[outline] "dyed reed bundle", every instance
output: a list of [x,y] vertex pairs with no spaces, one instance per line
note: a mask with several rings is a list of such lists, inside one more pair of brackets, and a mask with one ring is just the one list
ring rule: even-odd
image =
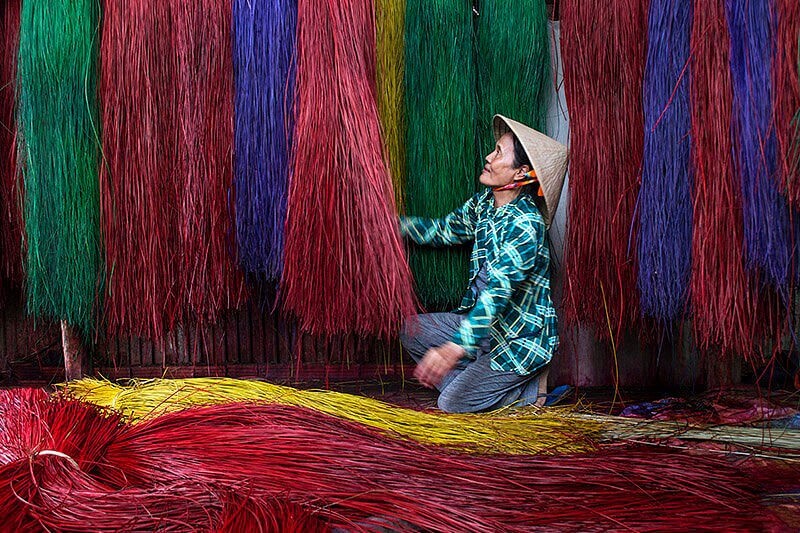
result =
[[198,319],[212,321],[224,310],[237,307],[242,299],[242,279],[235,265],[233,231],[235,218],[230,201],[233,176],[234,109],[232,49],[231,38],[232,12],[230,0],[173,0],[171,16],[175,26],[176,75],[178,79],[177,124],[177,174],[181,191],[179,229],[182,255],[178,275],[180,291],[189,309]]
[[402,318],[414,312],[412,280],[397,227],[390,177],[383,159],[378,114],[375,99],[375,28],[372,2],[301,0],[298,4],[296,123],[292,160],[284,269],[281,284],[284,308],[297,317],[302,329],[313,334],[332,335],[343,333],[389,337],[397,333]]
[[24,2],[21,9],[20,42],[18,61],[18,101],[19,153],[25,185],[24,214],[27,251],[26,267],[28,308],[33,313],[61,319],[87,333],[94,327],[94,305],[98,288],[102,279],[102,264],[100,250],[98,168],[99,138],[96,93],[99,5],[93,0],[55,0],[46,2]]
[[691,122],[693,187],[693,212],[691,302],[695,343],[707,354],[719,352],[723,357],[738,354],[748,356],[752,353],[754,337],[754,299],[742,256],[743,234],[739,180],[734,174],[731,135],[732,84],[729,63],[729,36],[723,0],[694,0],[692,35]]
[[772,105],[769,97],[772,93],[771,69],[774,40],[774,18],[768,2],[726,0],[726,11],[730,35],[730,62],[733,84],[733,131],[736,172],[740,177],[743,207],[744,237],[746,265],[750,271],[763,275],[764,281],[785,292],[791,280],[792,272],[792,231],[789,208],[778,190],[777,142],[772,122]]
[[239,260],[245,272],[260,274],[270,280],[279,281],[282,268],[289,161],[293,124],[292,103],[294,88],[294,48],[297,7],[297,0],[278,0],[266,2],[235,0],[233,4],[233,55],[235,78],[235,162],[236,220]]
[[15,135],[16,129],[14,117],[17,57],[19,46],[20,0],[9,0],[0,4],[0,27],[4,28],[0,41],[0,276],[16,285],[22,284],[23,266],[21,254],[22,238],[22,220],[20,188],[15,155]]
[[800,3],[794,0],[774,0],[772,3],[777,23],[776,45],[773,67],[773,103],[775,122],[775,129],[781,166],[781,191],[785,193],[792,207],[800,210],[800,24]]
[[[405,28],[405,97],[408,120],[406,143],[407,166],[406,187],[406,204],[408,214],[427,217],[442,217],[464,203],[475,192],[476,138],[476,105],[473,48],[472,2],[445,0],[407,0]],[[436,309],[454,308],[459,302],[468,281],[468,265],[466,251],[457,249],[438,250],[427,248],[413,248],[409,259],[417,285],[417,293],[424,305]]]
[[136,422],[192,407],[240,402],[275,403],[312,409],[376,429],[394,437],[414,440],[426,444],[445,446],[475,453],[533,454],[584,452],[594,448],[591,441],[603,427],[588,421],[578,421],[568,411],[548,410],[542,413],[520,412],[507,414],[495,413],[488,415],[455,415],[436,412],[424,412],[401,408],[373,399],[330,391],[305,391],[258,381],[239,380],[227,378],[197,378],[178,380],[156,380],[133,382],[131,386],[123,387],[106,381],[87,379],[71,382],[65,385],[67,393],[84,401],[121,411],[130,421]]
[[159,338],[185,316],[177,284],[178,259],[181,251],[177,230],[182,192],[176,161],[175,139],[178,135],[176,102],[178,91],[175,67],[174,29],[169,15],[170,3],[143,1],[133,2],[105,1],[103,8],[100,81],[102,132],[104,158],[100,173],[102,224],[106,258],[108,291],[104,315],[106,330],[109,335],[126,334]]
[[566,100],[570,111],[570,140],[571,152],[569,188],[570,206],[566,243],[565,323],[593,327],[599,337],[617,336],[638,322],[639,315],[637,287],[637,241],[634,217],[643,153],[643,128],[642,89],[646,50],[647,0],[623,0],[611,2],[569,0],[562,3],[562,51]]
[[377,102],[381,121],[384,145],[392,179],[396,205],[399,212],[404,212],[406,164],[405,144],[406,140],[406,114],[404,96],[404,32],[406,0],[375,0],[376,31],[376,85]]
[[108,269],[109,291],[105,316],[109,334],[130,333],[157,338],[190,315],[201,320],[212,320],[221,310],[238,305],[242,288],[233,257],[232,216],[229,212],[229,190],[232,182],[233,98],[230,34],[231,5],[221,0],[154,2],[147,0],[132,3],[106,2],[103,22],[101,80],[104,162],[101,172],[103,227]]
[[[495,144],[492,125],[493,114],[502,114],[544,132],[551,84],[550,49],[546,3],[542,0],[523,0],[511,2],[500,0],[488,0],[480,3],[476,34],[476,59],[480,146],[482,155],[493,152]],[[484,161],[480,158],[479,167],[483,167]]]
[[692,3],[669,0],[650,0],[648,23],[648,52],[643,84],[644,132],[644,151],[642,175],[638,201],[639,235],[638,247],[639,261],[639,283],[641,312],[666,325],[681,318],[687,302],[691,264],[692,220],[692,181],[690,171],[690,117],[689,100],[690,78],[690,41],[692,17]]

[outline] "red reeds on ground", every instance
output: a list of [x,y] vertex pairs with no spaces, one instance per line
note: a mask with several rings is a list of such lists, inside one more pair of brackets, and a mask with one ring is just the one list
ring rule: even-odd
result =
[[150,0],[126,2],[105,2],[101,41],[100,93],[104,158],[100,172],[103,233],[107,264],[106,325],[110,334],[125,333],[158,337],[188,315],[201,320],[213,320],[220,311],[236,306],[242,297],[242,282],[235,265],[232,222],[233,80],[230,35],[231,3],[220,0],[154,2]]
[[706,354],[717,353],[724,358],[735,354],[749,356],[754,352],[754,327],[755,297],[751,293],[751,283],[745,271],[743,256],[743,227],[738,179],[734,173],[731,133],[732,91],[728,27],[723,0],[695,0],[692,34],[691,90],[690,94],[692,125],[692,167],[694,175],[691,298],[693,332],[698,345]]
[[[704,455],[619,445],[581,456],[485,456],[467,455],[393,438],[310,409],[277,405],[232,404],[198,408],[168,414],[137,425],[120,425],[119,417],[73,401],[53,401],[41,392],[5,391],[0,398],[0,510],[9,525],[42,525],[65,531],[126,529],[156,527],[171,530],[232,527],[239,511],[264,520],[264,524],[309,520],[310,527],[324,527],[319,521],[351,529],[384,520],[403,529],[414,527],[434,531],[528,531],[532,528],[591,531],[642,529],[679,531],[762,530],[775,523],[770,513],[758,504],[759,485],[729,461]],[[783,487],[797,487],[797,468],[781,471]]]
[[642,87],[646,53],[647,0],[622,0],[609,3],[595,0],[567,0],[561,6],[561,46],[564,68],[565,93],[570,113],[570,137],[569,214],[566,246],[565,319],[568,324],[592,327],[601,338],[616,337],[639,322],[639,308],[637,290],[637,242],[634,224],[635,206],[639,188],[643,149]]
[[375,25],[372,2],[317,0],[300,0],[298,4],[297,46],[296,117],[291,171],[284,268],[281,286],[284,308],[298,318],[301,328],[313,334],[328,335],[351,333],[389,337],[398,332],[401,319],[414,311],[412,279],[398,230],[391,180],[383,155],[379,120],[375,98]]

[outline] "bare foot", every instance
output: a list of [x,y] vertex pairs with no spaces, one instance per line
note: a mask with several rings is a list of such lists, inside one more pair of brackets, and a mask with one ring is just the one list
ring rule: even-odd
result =
[[547,367],[540,375],[538,379],[538,390],[537,399],[535,403],[536,407],[543,407],[545,403],[546,399],[547,389],[547,384],[549,372],[549,367]]

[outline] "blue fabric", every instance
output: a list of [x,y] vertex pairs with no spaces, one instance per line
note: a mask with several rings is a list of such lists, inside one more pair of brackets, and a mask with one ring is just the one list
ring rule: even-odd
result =
[[[510,405],[524,406],[535,403],[538,397],[539,385],[539,374],[520,375],[512,371],[499,371],[492,368],[488,350],[480,349],[475,360],[462,359],[437,387],[441,393],[438,400],[438,407],[446,412],[459,413],[491,411]],[[465,318],[464,314],[450,313],[429,313],[410,318],[406,322],[401,333],[401,342],[410,355],[417,363],[421,361],[428,349],[439,346],[448,342]]]

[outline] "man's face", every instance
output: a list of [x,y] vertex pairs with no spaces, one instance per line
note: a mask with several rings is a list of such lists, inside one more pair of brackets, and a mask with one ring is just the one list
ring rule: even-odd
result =
[[486,162],[487,162],[479,178],[480,183],[486,186],[493,187],[499,187],[507,185],[514,181],[515,178],[520,178],[523,173],[521,169],[514,169],[514,146],[512,134],[510,132],[505,134],[498,140],[494,151],[485,157]]

